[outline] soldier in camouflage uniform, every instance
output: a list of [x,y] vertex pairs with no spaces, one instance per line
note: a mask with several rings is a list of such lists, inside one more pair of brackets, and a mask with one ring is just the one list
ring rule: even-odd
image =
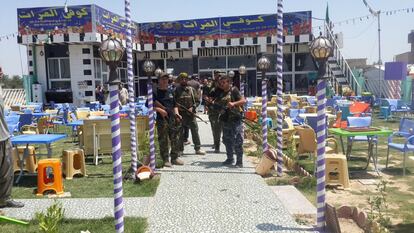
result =
[[[182,117],[182,125],[190,128],[196,154],[203,155],[206,153],[200,149],[201,147],[200,138],[199,138],[197,121],[194,116],[196,108],[200,103],[199,98],[196,91],[191,87],[187,85],[188,77],[187,73],[180,73],[176,80],[181,84],[176,88],[174,96],[176,100],[179,112]],[[181,130],[180,134],[179,145],[180,150],[183,151],[184,139],[184,130]]]
[[[158,138],[160,149],[160,154],[163,161],[165,167],[170,167],[174,164],[175,165],[184,165],[183,161],[178,158],[179,148],[178,149],[179,134],[181,127],[180,123],[181,119],[181,116],[178,111],[172,89],[168,88],[168,74],[162,74],[159,78],[159,84],[157,89],[154,93],[154,107],[157,114],[157,124]],[[170,142],[171,151],[169,153],[169,142]],[[169,154],[171,158],[171,163],[169,160]]]
[[243,107],[246,101],[241,95],[237,87],[232,87],[232,80],[227,76],[221,76],[219,82],[221,93],[216,97],[215,105],[220,106],[220,114],[219,119],[222,124],[223,128],[223,142],[226,148],[227,159],[223,163],[223,165],[232,165],[234,161],[233,153],[235,152],[237,160],[235,165],[238,167],[243,167],[243,125],[242,121]]
[[222,130],[222,126],[220,121],[219,120],[219,109],[213,104],[211,104],[219,94],[220,94],[221,90],[218,86],[219,86],[219,81],[218,79],[220,75],[220,71],[216,70],[214,72],[214,79],[212,83],[210,84],[208,88],[206,88],[203,94],[203,97],[205,101],[206,105],[208,109],[208,115],[211,126],[213,136],[214,146],[213,144],[214,153],[219,153],[220,151],[220,138]]

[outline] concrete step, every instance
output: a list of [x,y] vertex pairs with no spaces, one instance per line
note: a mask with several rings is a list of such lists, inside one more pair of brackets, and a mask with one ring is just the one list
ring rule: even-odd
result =
[[283,185],[279,186],[271,186],[272,190],[281,201],[284,206],[288,211],[289,213],[293,215],[293,214],[298,215],[296,214],[305,215],[316,215],[316,208],[305,198],[301,192],[296,189],[293,185]]

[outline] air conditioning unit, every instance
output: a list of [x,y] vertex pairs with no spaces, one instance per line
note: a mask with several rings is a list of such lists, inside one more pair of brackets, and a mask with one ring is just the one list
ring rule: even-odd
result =
[[43,95],[42,88],[41,84],[32,84],[32,102],[41,103],[43,103]]

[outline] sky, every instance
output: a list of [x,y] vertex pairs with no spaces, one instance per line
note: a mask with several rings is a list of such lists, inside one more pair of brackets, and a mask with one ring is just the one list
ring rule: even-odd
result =
[[[284,11],[289,12],[310,10],[314,18],[324,18],[327,4],[329,5],[329,17],[334,22],[339,22],[347,19],[356,18],[355,23],[351,20],[347,24],[344,22],[334,27],[334,33],[343,32],[344,46],[342,50],[345,58],[368,58],[368,63],[378,62],[378,43],[377,20],[373,17],[366,18],[369,12],[362,0],[284,0]],[[271,13],[275,13],[277,9],[277,0],[160,0],[154,1],[130,0],[132,19],[137,22],[151,22],[184,19],[204,18],[222,16],[230,16]],[[410,46],[407,40],[409,31],[414,30],[414,13],[410,9],[410,13],[399,13],[388,16],[381,14],[381,40],[382,62],[392,61],[395,55],[410,51]],[[57,6],[63,6],[66,0],[3,0],[0,9],[0,36],[17,33],[17,8]],[[18,75],[27,74],[27,63],[25,47],[17,44],[16,37],[8,40],[0,39],[0,64],[3,68],[3,73],[11,75]],[[124,15],[124,0],[67,0],[67,5],[95,4],[120,15]],[[414,8],[414,0],[367,0],[374,10],[390,11],[405,8]],[[314,27],[314,35],[319,33],[319,27],[324,21],[314,19],[312,23]],[[360,16],[364,16],[361,21]]]

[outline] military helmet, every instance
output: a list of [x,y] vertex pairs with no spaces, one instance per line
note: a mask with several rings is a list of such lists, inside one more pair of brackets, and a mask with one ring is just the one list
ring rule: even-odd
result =
[[177,78],[177,81],[180,81],[182,79],[188,79],[188,74],[185,72],[183,72],[179,74]]

